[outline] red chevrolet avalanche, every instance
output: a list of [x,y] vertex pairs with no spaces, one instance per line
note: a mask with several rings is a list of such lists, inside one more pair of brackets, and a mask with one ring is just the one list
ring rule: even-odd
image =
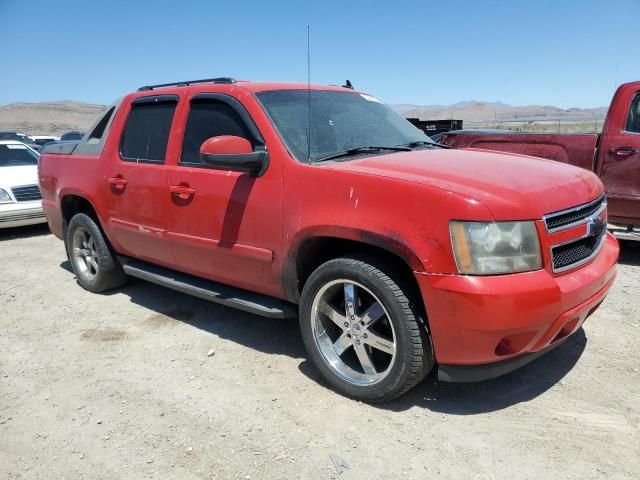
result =
[[373,96],[344,87],[255,82],[220,78],[144,87],[111,105],[80,141],[45,145],[38,172],[44,208],[51,230],[63,241],[80,286],[94,292],[121,286],[130,275],[212,301],[268,317],[298,317],[307,353],[328,384],[345,395],[368,401],[387,401],[409,390],[435,369],[440,380],[465,382],[493,378],[523,365],[569,338],[601,304],[616,275],[618,243],[607,231],[607,204],[601,181],[589,171],[547,160],[518,155],[471,149],[453,150],[436,143]]

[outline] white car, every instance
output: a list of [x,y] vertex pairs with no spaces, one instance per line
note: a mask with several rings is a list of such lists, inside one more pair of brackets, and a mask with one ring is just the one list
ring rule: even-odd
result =
[[60,137],[56,136],[33,135],[32,135],[28,137],[38,145],[42,147],[43,146],[48,143],[54,142],[60,140]]
[[14,227],[42,223],[47,221],[42,209],[41,194],[39,190],[37,170],[39,155],[35,150],[17,141],[6,140],[0,142],[0,228]]

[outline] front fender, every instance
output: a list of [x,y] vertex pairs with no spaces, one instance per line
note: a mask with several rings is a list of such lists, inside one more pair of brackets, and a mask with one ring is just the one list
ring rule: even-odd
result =
[[379,248],[397,257],[403,261],[414,271],[424,271],[424,266],[417,254],[410,248],[408,244],[398,232],[389,232],[385,234],[368,231],[356,228],[332,225],[318,225],[299,231],[291,242],[291,246],[283,266],[284,289],[288,299],[297,300],[299,295],[298,260],[300,250],[307,242],[317,239],[324,239],[347,240]]

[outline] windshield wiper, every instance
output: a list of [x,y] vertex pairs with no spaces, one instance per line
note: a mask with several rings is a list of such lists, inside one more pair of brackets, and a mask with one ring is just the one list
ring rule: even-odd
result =
[[411,143],[400,145],[405,147],[414,148],[420,146],[434,146],[442,148],[448,149],[452,148],[450,146],[432,141],[416,141],[412,142],[409,142]]
[[411,147],[407,145],[401,145],[397,146],[373,146],[359,147],[346,150],[334,153],[320,158],[314,161],[318,162],[339,158],[352,156],[370,152],[382,151],[386,150],[395,151],[411,151]]

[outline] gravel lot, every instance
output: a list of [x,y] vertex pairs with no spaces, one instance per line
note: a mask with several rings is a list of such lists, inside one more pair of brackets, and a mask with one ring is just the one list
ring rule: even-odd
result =
[[[324,387],[304,354],[296,322],[265,319],[202,301],[140,281],[104,295],[91,294],[77,286],[61,242],[48,233],[46,225],[0,232],[0,477],[9,478],[309,479],[556,478],[640,478],[640,247],[624,245],[617,281],[605,303],[567,343],[521,370],[500,379],[472,385],[438,384],[432,377],[397,401],[381,406],[370,406],[341,397]],[[330,455],[341,457],[350,466],[339,476]]]

